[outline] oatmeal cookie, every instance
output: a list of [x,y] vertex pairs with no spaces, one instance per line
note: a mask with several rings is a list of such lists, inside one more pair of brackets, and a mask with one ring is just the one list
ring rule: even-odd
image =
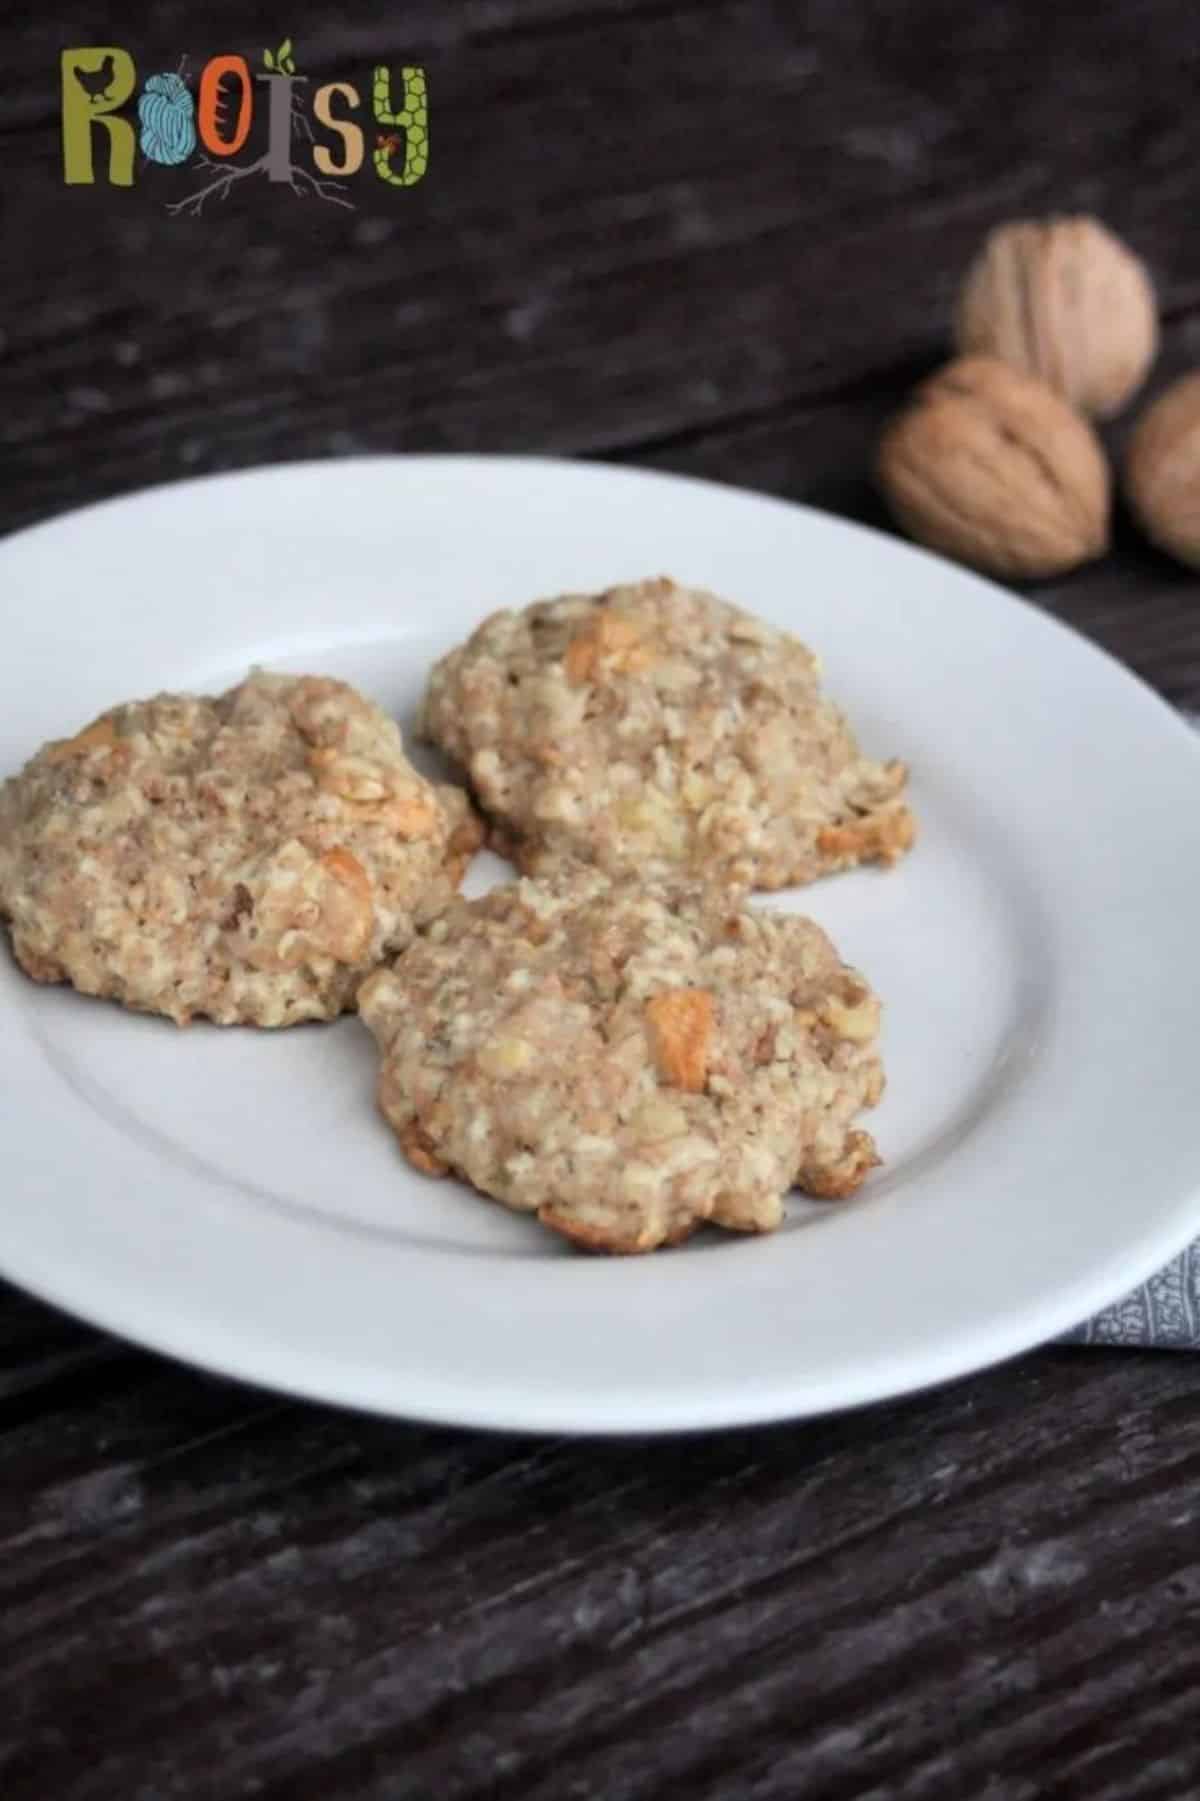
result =
[[760,889],[777,889],[865,862],[894,863],[912,843],[915,823],[903,799],[905,767],[863,759],[845,719],[820,691],[816,659],[799,640],[712,596],[662,578],[589,596],[576,594],[493,615],[432,670],[420,730],[465,769],[478,802],[494,823],[496,845],[527,873],[541,873],[566,856],[587,861],[608,872],[662,875],[695,872]]
[[0,918],[7,918],[17,961],[35,980],[61,983],[184,1023],[197,1014],[219,1022],[279,1026],[333,1016],[351,1006],[362,977],[449,901],[481,833],[462,791],[436,789],[409,766],[395,724],[353,689],[336,680],[257,673],[218,699],[165,695],[111,709],[72,738],[47,745],[0,790]]
[[551,881],[523,878],[473,901],[458,899],[392,963],[374,972],[359,994],[359,1012],[382,1051],[379,1103],[412,1164],[431,1175],[454,1171],[480,1190],[590,1249],[634,1253],[681,1241],[706,1220],[737,1231],[769,1231],[781,1223],[783,1194],[793,1186],[830,1198],[851,1194],[878,1160],[871,1137],[850,1122],[882,1094],[878,1001],[862,978],[842,963],[822,929],[803,917],[764,914],[711,884],[682,880],[611,883],[593,868],[562,866]]

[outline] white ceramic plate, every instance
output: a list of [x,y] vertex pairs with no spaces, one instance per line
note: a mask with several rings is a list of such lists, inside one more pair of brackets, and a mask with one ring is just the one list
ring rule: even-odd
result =
[[[95,508],[19,535],[0,547],[4,706],[0,710],[0,771],[113,702],[162,689],[217,690],[255,663],[349,677],[406,721],[431,659],[494,607],[664,571],[724,593],[812,641],[867,750],[909,761],[922,834],[913,856],[892,873],[858,872],[776,900],[811,911],[884,996],[888,1095],[870,1122],[887,1163],[853,1204],[795,1204],[784,1230],[762,1241],[706,1233],[684,1248],[642,1259],[592,1260],[451,1182],[432,1183],[408,1170],[373,1107],[374,1047],[355,1020],[279,1033],[173,1026],[26,981],[0,952],[0,1271],[34,1292],[128,1338],[279,1389],[400,1415],[492,1426],[598,1431],[697,1427],[801,1415],[897,1394],[987,1364],[1066,1329],[1164,1264],[1200,1227],[1196,922],[1200,880],[1200,755],[1187,728],[1121,667],[1026,604],[938,559],[828,517],[731,489],[612,468],[521,460],[415,458],[342,461],[187,482]],[[504,872],[484,858],[477,886]]]

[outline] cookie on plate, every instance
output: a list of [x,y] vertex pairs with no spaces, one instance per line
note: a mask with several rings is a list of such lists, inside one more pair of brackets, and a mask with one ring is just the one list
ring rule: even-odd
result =
[[705,1221],[740,1231],[769,1231],[781,1223],[783,1195],[795,1185],[823,1198],[850,1195],[878,1161],[872,1139],[851,1122],[882,1093],[878,1002],[863,978],[842,963],[823,930],[805,918],[751,911],[735,895],[701,882],[609,882],[594,869],[562,866],[550,880],[520,879],[471,902],[459,898],[393,963],[376,970],[360,991],[359,1012],[382,1052],[379,1103],[411,1163],[428,1174],[455,1172],[482,1191],[589,1249],[634,1253],[681,1241]]
[[842,714],[820,691],[817,660],[799,640],[708,594],[661,578],[595,595],[572,595],[493,615],[433,669],[423,705],[421,731],[459,763],[496,831],[496,844],[528,873],[541,873],[563,857],[582,859],[610,873],[700,873],[760,889],[777,889],[866,862],[894,863],[913,841],[913,816],[903,801],[906,767],[864,759]]
[[462,791],[432,786],[407,763],[397,725],[349,686],[333,679],[255,674],[220,698],[163,695],[110,709],[71,739],[50,743],[0,789],[0,918],[7,918],[17,961],[35,980],[61,983],[184,1023],[198,1014],[219,1022],[278,1026],[331,1017],[351,1006],[362,977],[449,902],[481,833]]

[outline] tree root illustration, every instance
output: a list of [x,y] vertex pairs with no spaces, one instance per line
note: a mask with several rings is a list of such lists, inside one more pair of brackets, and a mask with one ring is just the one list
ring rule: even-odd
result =
[[[196,217],[202,212],[205,201],[214,195],[223,200],[238,181],[268,172],[269,156],[265,154],[249,165],[222,164],[206,156],[200,155],[192,166],[217,171],[214,180],[180,201],[169,203],[166,210],[171,214],[186,213]],[[292,162],[287,183],[293,193],[304,198],[311,192],[319,198],[355,211],[353,202],[340,196],[346,185],[329,179],[322,179]]]
[[[273,176],[300,198],[312,195],[324,201],[355,211],[354,202],[345,198],[346,184],[327,178],[321,178],[289,159],[284,179],[274,173],[278,166],[272,164],[272,153],[269,149],[250,164],[233,164],[219,161],[202,153],[197,156],[192,167],[213,173],[213,179],[183,199],[168,204],[166,209],[171,215],[182,214],[198,217],[209,198],[224,200],[236,184],[255,175]],[[289,113],[288,126],[289,140],[298,137],[313,143],[313,133],[308,119],[297,107],[297,82],[289,87],[288,99]]]

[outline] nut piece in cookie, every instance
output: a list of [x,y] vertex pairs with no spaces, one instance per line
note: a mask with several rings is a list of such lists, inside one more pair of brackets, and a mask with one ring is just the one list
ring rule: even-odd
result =
[[540,874],[567,859],[589,862],[609,874],[696,875],[767,890],[792,885],[862,863],[893,864],[914,841],[914,819],[903,798],[908,773],[900,762],[877,763],[862,756],[844,717],[821,692],[814,656],[799,640],[704,592],[661,578],[589,595],[572,595],[493,615],[433,669],[423,705],[422,732],[460,764],[492,825],[494,845],[527,873]]
[[197,1014],[219,1022],[277,1026],[333,1016],[349,1007],[364,976],[449,902],[482,833],[463,791],[429,784],[407,761],[396,724],[349,686],[327,678],[255,675],[218,698],[163,695],[113,709],[72,737],[49,744],[0,789],[0,917],[7,918],[17,961],[37,981],[58,982],[184,1023]]
[[470,902],[459,898],[392,963],[374,972],[359,993],[359,1011],[380,1049],[379,1103],[411,1163],[428,1174],[451,1173],[588,1249],[633,1253],[679,1242],[707,1221],[740,1231],[769,1231],[781,1222],[784,1193],[795,1184],[826,1198],[851,1194],[878,1161],[871,1138],[852,1122],[882,1094],[878,1001],[861,976],[844,965],[822,930],[806,918],[752,912],[730,891],[691,880],[610,881],[590,867],[563,865],[548,879],[522,879]]
[[714,1006],[712,994],[706,990],[691,988],[673,988],[654,995],[645,1003],[645,1014],[656,1065],[662,1082],[692,1093],[702,1092],[705,1087],[709,1050],[714,1034]]

